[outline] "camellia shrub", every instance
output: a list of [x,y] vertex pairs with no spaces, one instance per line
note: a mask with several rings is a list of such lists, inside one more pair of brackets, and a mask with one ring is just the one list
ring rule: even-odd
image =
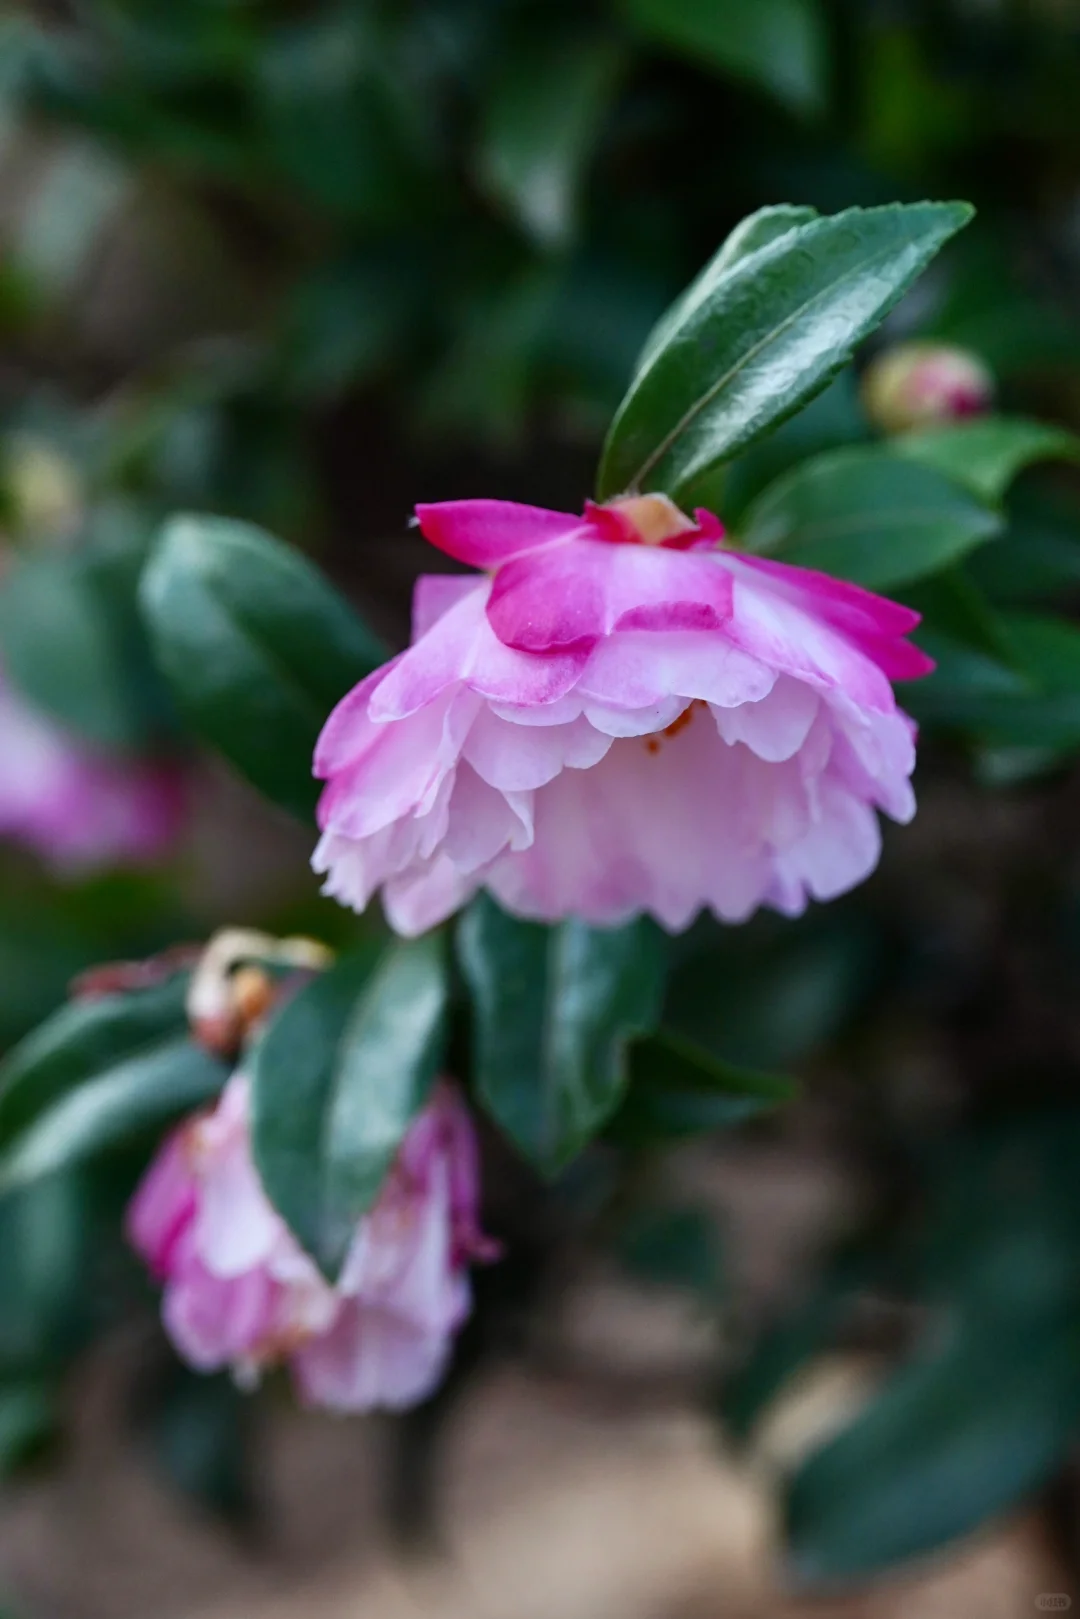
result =
[[[387,648],[307,556],[251,524],[206,513],[170,516],[133,579],[131,655],[144,659],[143,708],[206,744],[308,830],[316,881],[349,912],[330,945],[239,928],[82,974],[67,1003],[13,1048],[0,1067],[0,1191],[24,1226],[43,1196],[79,1196],[47,1217],[127,1241],[146,1267],[176,1354],[199,1373],[228,1372],[243,1392],[284,1366],[300,1401],[344,1412],[436,1406],[483,1353],[510,1295],[527,1297],[560,1244],[625,1240],[625,1224],[651,1220],[650,1265],[719,1306],[689,1211],[634,1203],[643,1167],[683,1143],[776,1116],[795,1099],[807,1019],[786,1039],[783,1020],[800,973],[864,984],[879,945],[845,903],[879,865],[885,816],[895,846],[914,838],[916,752],[957,744],[1001,782],[1046,780],[1080,749],[1080,631],[1064,616],[1015,600],[978,558],[1004,546],[1010,483],[1035,463],[1075,460],[1080,446],[1063,428],[993,411],[992,380],[970,356],[923,342],[876,360],[859,401],[851,370],[863,342],[972,215],[967,204],[925,202],[817,214],[811,207],[769,206],[741,222],[650,333],[610,426],[595,480],[567,512],[476,496],[416,504],[419,532],[445,564],[415,580],[410,646]],[[882,1207],[788,1313],[738,1341],[719,1368],[721,1421],[741,1435],[795,1368],[839,1334],[861,1296],[887,1294],[908,1308],[895,1368],[849,1425],[801,1463],[786,1485],[789,1555],[805,1580],[863,1576],[949,1542],[1040,1488],[1064,1467],[1080,1418],[1080,1196],[1075,1169],[1080,1113],[1051,1085],[1003,1122],[985,1111],[941,1132],[894,1195],[894,1165],[881,1174]],[[5,765],[22,796],[10,830],[59,858],[97,848],[100,793],[116,792],[111,832],[134,855],[168,817],[156,797],[132,831],[134,781],[102,777],[20,705],[0,705]],[[93,1326],[59,1305],[5,1356],[0,1408],[15,1451],[45,1428],[57,1377]],[[39,666],[18,640],[19,597],[54,588],[48,553],[22,560],[1,609],[14,676]],[[61,588],[102,591],[107,557],[91,548]],[[896,942],[892,980],[916,970]],[[559,1216],[521,1221],[521,1199]]]

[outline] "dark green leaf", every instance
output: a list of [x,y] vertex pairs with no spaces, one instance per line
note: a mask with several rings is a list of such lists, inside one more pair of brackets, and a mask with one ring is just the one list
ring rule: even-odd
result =
[[223,519],[191,516],[170,521],[157,542],[142,581],[141,599],[158,660],[191,724],[262,791],[301,818],[311,817],[318,789],[311,775],[314,744],[331,708],[385,656],[383,648],[313,566],[298,553],[253,526]]
[[171,1483],[199,1507],[242,1528],[248,1526],[256,1513],[250,1452],[251,1404],[249,1395],[240,1389],[226,1372],[210,1377],[177,1365],[148,1416],[149,1434],[159,1460]]
[[630,1082],[626,1097],[612,1127],[617,1140],[625,1143],[642,1144],[732,1128],[796,1097],[799,1086],[791,1079],[731,1065],[706,1049],[670,1030],[662,1029],[658,1034],[635,1042],[630,1049]]
[[716,67],[758,85],[798,112],[817,111],[824,104],[828,69],[824,20],[816,0],[712,0],[623,0],[623,8],[631,22],[644,34],[679,51],[697,63]]
[[833,451],[798,465],[765,491],[748,512],[740,541],[743,548],[816,569],[877,589],[889,588],[939,571],[1000,530],[1001,519],[943,474],[876,447],[852,447]]
[[905,704],[920,721],[969,732],[988,744],[1068,751],[1080,747],[1080,630],[1067,621],[1046,615],[999,613],[996,619],[1011,655],[1008,663],[990,658],[930,630],[920,637],[938,664],[934,674],[905,693]]
[[831,1581],[873,1574],[897,1562],[935,1549],[1014,1505],[1050,1477],[1070,1450],[1080,1418],[1080,1288],[1074,1259],[1080,1232],[1080,1199],[1074,1167],[1080,1144],[1080,1115],[1054,1108],[972,1135],[940,1161],[915,1245],[917,1291],[931,1316],[915,1357],[893,1375],[848,1426],[807,1460],[790,1487],[788,1520],[793,1563],[806,1580]]
[[[0,1379],[38,1377],[44,1369],[59,1369],[85,1341],[100,1318],[101,1296],[94,1282],[102,1248],[100,1212],[83,1175],[55,1175],[0,1198]],[[110,1223],[115,1224],[115,1209],[110,1211]]]
[[819,216],[814,207],[778,204],[764,207],[743,219],[730,233],[714,256],[655,324],[635,361],[634,377],[641,375],[673,340],[684,322],[691,318],[702,300],[708,298],[719,277],[732,271],[741,261],[766,248],[797,227],[812,224]]
[[904,1559],[927,1553],[975,1529],[1040,1486],[1069,1454],[1080,1415],[1080,1324],[1056,1324],[1029,1335],[1000,1324],[992,1334],[980,1326],[965,1334],[955,1323],[941,1352],[929,1352],[896,1374],[849,1427],[811,1456],[789,1487],[787,1518],[791,1562],[798,1576],[809,1582],[830,1582],[868,1576]]
[[76,553],[42,552],[25,555],[5,572],[0,592],[0,652],[6,672],[31,703],[77,735],[106,750],[133,749],[146,744],[162,715],[153,671],[148,671],[134,606],[139,557],[97,548]]
[[1028,466],[1043,460],[1080,460],[1080,438],[1058,426],[1020,418],[989,417],[979,420],[934,428],[902,435],[892,442],[897,453],[924,466],[934,468],[967,488],[981,501],[999,505],[1015,477]]
[[548,1176],[560,1171],[588,1142],[617,1108],[628,1078],[627,1043],[632,1035],[649,1031],[658,1016],[663,974],[658,936],[648,923],[637,922],[613,929],[594,929],[572,920],[551,928],[514,919],[483,894],[470,907],[459,925],[458,940],[462,967],[474,1000],[474,1085],[489,1112],[530,1161]]
[[127,1141],[216,1097],[227,1074],[221,1062],[185,1037],[168,1040],[112,1064],[71,1089],[37,1113],[33,1120],[5,1143],[0,1155],[0,1191],[22,1186],[45,1175],[80,1162],[101,1151]]
[[374,944],[354,951],[302,989],[274,1018],[251,1058],[253,1151],[267,1193],[302,1245],[330,1277],[335,1276],[347,1254],[358,1220],[376,1199],[386,1173],[413,1118],[426,1101],[441,1060],[447,988],[442,940],[435,934],[381,950]]
[[408,132],[403,126],[391,83],[381,71],[378,55],[358,7],[339,7],[283,27],[270,36],[252,84],[268,150],[292,186],[329,214],[369,225],[388,225],[405,219],[416,202],[416,168]]
[[903,592],[903,600],[921,614],[924,628],[946,634],[953,640],[1005,663],[1013,662],[1014,653],[1005,630],[997,615],[963,567],[953,565]]
[[682,942],[686,953],[671,972],[664,1014],[664,1032],[678,1035],[739,1069],[780,1069],[803,1060],[824,1043],[836,1037],[864,1004],[883,971],[881,934],[853,911],[831,908],[794,922],[762,916],[736,930],[706,922]]
[[159,986],[140,991],[79,998],[68,1003],[11,1051],[0,1066],[0,1148],[5,1147],[43,1112],[62,1100],[69,1092],[133,1057],[137,1058],[186,1034],[187,1024],[185,1009],[188,975],[180,972]]
[[477,161],[480,180],[487,192],[516,219],[541,247],[556,248],[570,240],[575,232],[580,186],[601,124],[618,81],[622,54],[612,42],[576,34],[562,38],[546,29],[541,35],[523,37],[500,57],[500,73],[488,102]]
[[799,408],[848,362],[854,346],[878,323],[948,239],[972,217],[968,204],[922,204],[860,209],[802,223],[729,266],[722,250],[680,303],[678,326],[666,326],[662,346],[649,345],[609,432],[598,480],[601,499],[632,488],[661,489],[678,498],[718,463],[731,457]]

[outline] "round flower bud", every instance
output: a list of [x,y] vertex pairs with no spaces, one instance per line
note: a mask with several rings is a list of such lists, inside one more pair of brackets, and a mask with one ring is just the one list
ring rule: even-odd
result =
[[980,359],[968,351],[944,343],[914,342],[899,345],[878,355],[865,372],[862,390],[863,403],[872,424],[887,435],[978,415],[991,407],[995,387],[992,375]]

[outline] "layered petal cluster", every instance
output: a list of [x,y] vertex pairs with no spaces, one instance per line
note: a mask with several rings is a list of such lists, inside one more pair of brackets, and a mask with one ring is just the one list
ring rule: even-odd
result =
[[9,837],[28,846],[59,870],[77,872],[117,863],[142,864],[159,857],[175,837],[184,816],[186,794],[176,767],[121,758],[91,749],[62,730],[0,679],[0,837]]
[[900,822],[913,815],[914,726],[896,705],[891,682],[928,673],[931,661],[904,638],[919,620],[913,611],[823,574],[725,550],[719,521],[703,511],[692,522],[660,495],[590,507],[582,517],[496,501],[464,501],[418,508],[420,526],[430,542],[483,574],[422,577],[416,586],[412,647],[355,688],[334,710],[321,735],[314,768],[326,782],[319,813],[322,836],[313,860],[328,893],[359,910],[381,889],[388,918],[399,932],[415,935],[447,917],[482,886],[516,914],[543,920],[576,916],[603,926],[647,911],[672,931],[685,928],[704,906],[726,921],[742,921],[761,905],[797,915],[811,898],[830,899],[866,878],[879,857],[878,808]]
[[374,1208],[359,1222],[338,1282],[329,1285],[269,1203],[255,1169],[249,1143],[249,1082],[240,1071],[231,1079],[214,1111],[186,1123],[167,1140],[136,1193],[128,1213],[129,1238],[164,1285],[163,1318],[169,1335],[184,1358],[202,1371],[230,1367],[241,1383],[251,1383],[270,1365],[287,1361],[301,1397],[309,1404],[345,1411],[406,1407],[424,1398],[440,1381],[455,1334],[471,1309],[468,1263],[497,1256],[478,1226],[479,1175],[473,1125],[452,1087],[443,1083],[411,1127]]

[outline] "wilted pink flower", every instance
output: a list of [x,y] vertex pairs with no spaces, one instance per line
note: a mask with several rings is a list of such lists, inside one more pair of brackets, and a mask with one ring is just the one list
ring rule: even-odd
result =
[[287,1360],[304,1401],[338,1410],[406,1407],[429,1395],[443,1374],[454,1335],[470,1311],[469,1261],[495,1257],[496,1249],[478,1230],[479,1179],[475,1139],[469,1115],[449,1085],[443,1083],[410,1129],[373,1210],[360,1220],[337,1285],[328,1284],[270,1204],[257,1175],[249,1145],[248,1080],[234,1074],[215,1109],[177,1129],[151,1165],[128,1211],[129,1238],[165,1285],[162,1317],[178,1352],[201,1371],[230,1366],[241,1382],[254,1381],[264,1367]]
[[497,501],[463,501],[418,508],[425,537],[457,559],[489,570],[488,576],[422,577],[416,586],[413,647],[352,690],[333,712],[318,743],[315,772],[327,781],[318,812],[323,835],[313,860],[328,893],[361,910],[380,886],[391,925],[410,935],[439,922],[483,886],[517,914],[550,921],[571,915],[604,925],[647,911],[672,930],[684,929],[703,905],[728,921],[743,920],[762,904],[797,915],[811,896],[827,900],[864,879],[878,861],[880,836],[874,806],[905,822],[913,813],[914,726],[896,707],[890,681],[926,674],[932,662],[905,640],[918,614],[826,575],[722,549],[722,525],[705,511],[693,523],[662,495],[589,506],[584,518]]
[[159,856],[177,834],[184,812],[185,795],[181,778],[175,766],[127,759],[95,750],[70,735],[26,702],[10,685],[0,679],[0,834],[28,845],[59,870],[77,872],[115,863],[140,864]]
[[886,350],[873,360],[865,374],[862,391],[867,413],[873,423],[888,434],[976,416],[988,410],[994,399],[994,379],[985,364],[972,352],[949,344],[930,342],[908,342]]

